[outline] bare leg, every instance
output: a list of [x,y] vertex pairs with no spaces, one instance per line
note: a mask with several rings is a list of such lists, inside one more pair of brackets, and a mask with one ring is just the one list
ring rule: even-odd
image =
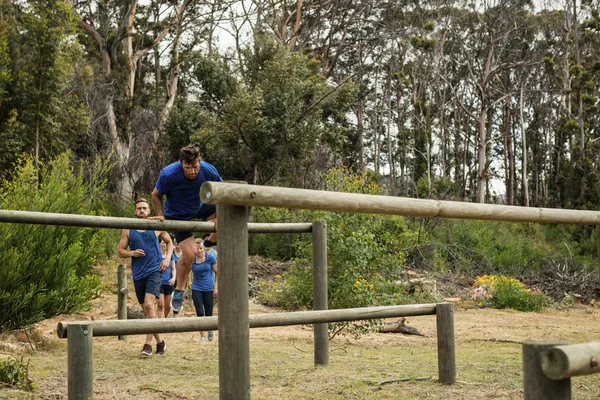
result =
[[[158,318],[154,310],[154,305],[156,302],[156,298],[153,294],[147,293],[145,295],[143,307],[145,316],[149,319],[154,318]],[[146,339],[146,344],[151,344],[153,335],[157,342],[158,343],[162,342],[158,334],[147,334]]]
[[176,266],[177,272],[177,281],[176,290],[180,291],[184,291],[187,278],[189,274],[191,267],[193,261],[195,257],[197,252],[197,248],[194,236],[192,236],[179,243],[179,246],[183,252],[182,256],[178,261]]
[[[208,238],[206,239],[214,243],[218,242],[217,241],[217,232],[211,232]],[[214,214],[207,218],[207,222],[214,222],[215,226],[215,229],[217,229],[217,221],[216,214]]]
[[172,295],[173,294],[165,295],[167,294],[162,294],[161,297],[163,299],[164,305],[164,317],[167,318],[171,310],[170,303]]

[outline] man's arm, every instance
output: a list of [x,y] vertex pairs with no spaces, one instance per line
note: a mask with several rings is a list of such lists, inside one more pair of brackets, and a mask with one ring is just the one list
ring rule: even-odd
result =
[[151,195],[151,200],[154,211],[155,216],[153,217],[149,217],[149,219],[161,220],[162,222],[164,219],[163,196],[163,195],[159,193],[156,187],[155,187]]
[[171,260],[173,249],[173,244],[169,234],[165,231],[160,231],[157,236],[166,243],[167,248],[167,252],[161,263],[160,269],[162,273],[163,272],[168,268],[171,262]]
[[145,256],[145,252],[140,249],[131,250],[127,250],[129,243],[129,229],[123,229],[122,232],[118,247],[118,253],[121,258],[137,257],[141,257]]

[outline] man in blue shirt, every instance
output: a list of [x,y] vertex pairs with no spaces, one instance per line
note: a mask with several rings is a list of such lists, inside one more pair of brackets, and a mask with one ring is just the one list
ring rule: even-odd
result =
[[[200,199],[200,186],[206,181],[223,181],[215,167],[201,159],[199,149],[191,144],[181,149],[180,154],[180,160],[165,167],[160,173],[152,195],[152,202],[155,213],[154,219],[165,220],[178,220],[189,221],[196,219],[214,221],[216,228],[216,205],[203,204]],[[185,284],[197,251],[195,240],[192,232],[175,232],[175,237],[183,253],[176,266],[177,274],[176,287],[171,300],[171,306],[175,314],[182,309],[185,289]],[[215,231],[203,242],[206,248],[217,246],[217,235]],[[163,196],[166,198],[163,205]]]
[[[154,308],[156,301],[160,296],[160,287],[162,272],[167,269],[173,250],[173,245],[169,234],[164,231],[155,231],[128,229],[123,229],[118,247],[118,253],[121,258],[131,258],[132,274],[137,298],[144,311],[146,318],[157,318]],[[152,355],[151,337],[155,337],[157,344],[157,354],[163,357],[166,347],[165,343],[158,334],[148,334],[141,355],[146,357]],[[147,200],[140,198],[135,201],[135,213],[137,218],[146,219],[151,212]],[[158,237],[166,243],[166,256],[163,258],[159,245]]]

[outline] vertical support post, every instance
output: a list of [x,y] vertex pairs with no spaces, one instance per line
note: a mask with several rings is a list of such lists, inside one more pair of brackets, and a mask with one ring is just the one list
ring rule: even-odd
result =
[[441,303],[436,305],[437,343],[438,341],[438,365],[439,383],[448,384],[452,384],[456,383],[456,365],[455,346],[454,323],[454,305],[451,303]]
[[218,253],[219,297],[218,319],[219,343],[219,391],[221,400],[239,400],[250,399],[249,324],[248,263],[248,208],[244,206],[234,206],[217,204],[217,214],[219,221]]
[[[312,227],[312,236],[313,244],[312,248],[313,256],[313,304],[314,310],[328,310],[328,304],[327,262],[327,234],[326,223],[323,221],[314,221]],[[328,328],[327,323],[314,324],[314,362],[315,366],[325,366],[329,364]]]
[[68,342],[67,346],[68,356],[68,400],[83,400],[92,399],[93,395],[93,352],[92,354],[93,336],[92,327],[85,323],[83,324],[69,324],[68,331]]
[[[123,265],[118,265],[118,286],[117,284],[118,291],[118,320],[127,320],[127,294],[128,294],[126,278],[126,267]],[[118,338],[120,340],[124,340],[128,339],[126,335],[119,335]]]
[[522,344],[524,397],[525,400],[543,400],[547,399],[560,400],[571,400],[571,386],[570,379],[558,380],[553,380],[547,377],[543,371],[541,361],[542,353],[546,350],[559,345],[568,344],[563,341],[527,341]]

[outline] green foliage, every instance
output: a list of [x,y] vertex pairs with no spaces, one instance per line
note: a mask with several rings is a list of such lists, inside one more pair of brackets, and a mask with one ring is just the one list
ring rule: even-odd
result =
[[298,53],[288,53],[281,44],[263,35],[255,36],[254,46],[246,48],[243,52],[245,80],[236,84],[230,94],[231,83],[222,84],[230,89],[218,92],[225,95],[217,111],[209,110],[214,117],[192,135],[192,140],[206,144],[207,153],[217,161],[218,167],[224,166],[222,173],[226,176],[232,176],[261,184],[274,180],[303,175],[314,168],[315,149],[325,145],[334,152],[341,151],[348,130],[347,115],[356,93],[353,84],[347,83],[333,88],[320,73],[320,63],[306,55]]
[[5,386],[18,387],[28,391],[32,391],[35,389],[35,385],[29,378],[29,362],[25,365],[22,359],[19,361],[11,357],[8,357],[4,359],[0,359],[0,386]]
[[[113,247],[115,232],[67,226],[12,224],[0,224],[0,288],[0,307],[4,315],[0,322],[0,331],[17,329],[60,314],[68,314],[88,307],[91,299],[96,296],[101,280],[92,267],[98,259],[106,254],[107,235],[113,235]],[[2,209],[90,215],[101,214],[103,192],[109,167],[99,160],[93,165],[82,166],[76,174],[69,162],[69,154],[65,153],[47,163],[42,170],[40,188],[36,188],[36,173],[33,160],[27,157],[16,167],[13,181],[2,183],[0,205]],[[84,172],[89,175],[85,180]]]
[[520,311],[539,311],[548,306],[550,303],[549,299],[540,293],[533,293],[520,282],[516,279],[503,276],[485,276],[477,278],[474,284],[476,288],[474,297],[480,304],[489,306],[500,309],[507,308],[511,308]]
[[[400,251],[403,244],[413,233],[408,231],[403,218],[395,216],[386,216],[352,213],[332,213],[316,211],[300,211],[303,221],[322,220],[326,222],[328,242],[328,277],[329,309],[335,309],[372,306],[380,303],[380,296],[387,281],[396,280],[404,261],[404,253]],[[277,292],[272,295],[274,301],[286,309],[312,309],[312,241],[308,235],[300,235],[296,242],[297,258],[278,285]],[[324,177],[328,190],[367,194],[383,194],[383,188],[370,180],[367,174],[355,174],[343,168],[336,168]],[[334,335],[342,329],[355,335],[359,335],[377,326],[380,321],[366,321],[347,324],[330,324],[330,330]]]
[[[283,233],[277,234],[256,234],[252,235],[251,240],[250,254],[259,254],[271,259],[284,260],[288,260],[294,258],[296,254],[294,244],[298,234]],[[289,223],[298,221],[302,217],[299,213],[288,209],[259,207],[254,209],[254,221],[258,223]]]
[[[34,152],[36,145],[40,150],[40,158],[55,156],[73,146],[88,129],[89,111],[80,97],[83,81],[79,79],[82,54],[81,46],[74,40],[77,27],[77,21],[68,3],[62,1],[30,0],[25,7],[16,7],[11,14],[12,29],[0,26],[0,135],[7,140],[0,141],[0,170],[0,178],[5,177],[4,173],[10,170],[10,164],[16,160],[20,151]],[[9,77],[3,65],[11,67]]]

